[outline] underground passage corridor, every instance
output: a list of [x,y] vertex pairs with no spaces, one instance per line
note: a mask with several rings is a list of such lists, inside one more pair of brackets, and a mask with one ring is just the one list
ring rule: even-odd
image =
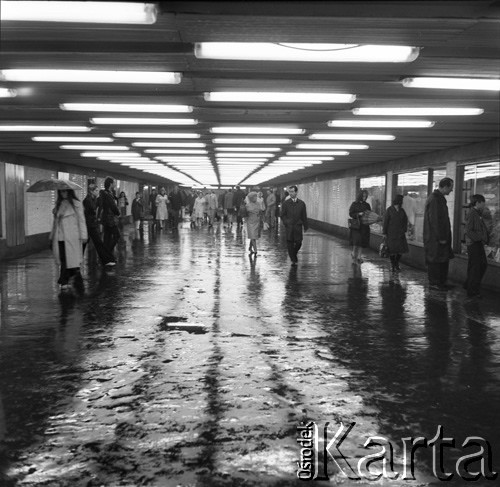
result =
[[[421,449],[415,456],[415,480],[397,481],[346,478],[349,468],[372,451],[363,446],[368,437],[383,437],[394,447],[393,472],[403,472],[403,437],[425,437],[429,442],[440,433],[455,440],[455,447],[444,447],[443,472],[454,472],[451,484],[467,485],[455,467],[460,457],[477,451],[477,447],[461,447],[467,437],[482,437],[491,446],[492,471],[500,469],[500,303],[496,294],[486,291],[481,300],[468,300],[459,282],[449,292],[428,290],[425,272],[403,265],[400,274],[391,274],[388,261],[369,251],[363,264],[353,266],[347,242],[313,230],[306,232],[297,267],[290,266],[282,229],[263,232],[257,256],[248,256],[246,230],[219,224],[193,229],[185,221],[177,233],[147,229],[140,235],[126,225],[116,251],[117,267],[104,271],[91,250],[84,261],[84,291],[60,291],[57,282],[58,269],[49,250],[0,264],[0,385],[1,485],[86,486],[219,486],[307,485],[297,477],[301,454],[297,427],[314,421],[320,432],[329,421],[333,437],[339,426],[355,424],[339,449],[346,459],[321,459],[330,479],[311,481],[318,485],[442,485],[433,470],[431,449]],[[479,478],[473,485],[494,485],[498,481]],[[381,460],[371,466],[371,473],[381,471]],[[478,461],[468,471],[480,470]]]

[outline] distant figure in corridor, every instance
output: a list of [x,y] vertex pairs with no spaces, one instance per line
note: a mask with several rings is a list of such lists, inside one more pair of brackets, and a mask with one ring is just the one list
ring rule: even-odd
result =
[[169,211],[171,226],[174,232],[178,231],[178,226],[181,219],[181,211],[184,205],[184,200],[183,195],[180,191],[178,186],[176,185],[172,191],[169,196]]
[[250,240],[249,251],[250,254],[257,254],[257,239],[260,239],[263,220],[263,211],[256,192],[252,192],[248,194],[248,202],[246,205],[246,214],[247,236]]
[[157,224],[157,220],[156,216],[157,214],[157,210],[156,199],[158,194],[155,188],[152,188],[151,194],[150,194],[149,198],[149,202],[150,210],[152,217],[152,227],[154,228]]
[[118,200],[118,205],[120,212],[120,216],[125,219],[127,211],[126,208],[129,204],[128,200],[126,196],[125,192],[121,191]]
[[53,252],[57,262],[60,264],[60,275],[57,282],[61,285],[61,289],[66,289],[69,285],[69,280],[74,279],[75,286],[83,288],[83,280],[80,272],[80,268],[83,258],[83,246],[87,241],[88,234],[84,215],[83,206],[76,196],[73,190],[69,190],[58,190],[58,195],[55,207],[53,211],[54,218],[52,231],[50,235]]
[[142,220],[144,216],[144,206],[141,193],[136,191],[135,197],[133,201],[131,210],[134,223],[135,230],[138,231],[141,227]]
[[[97,217],[97,201],[98,189],[96,183],[90,183],[88,186],[88,193],[83,201],[84,213],[88,236],[92,241],[95,249],[103,266],[114,266],[116,263],[113,254],[108,251],[103,242],[100,235]],[[85,251],[85,244],[83,248],[83,254]]]
[[166,228],[166,222],[168,219],[168,197],[166,191],[164,187],[162,187],[159,194],[157,195],[156,202],[157,212],[156,217],[159,222],[159,226],[160,230],[165,226]]
[[293,185],[288,188],[288,191],[290,198],[283,202],[281,213],[281,218],[286,230],[286,234],[288,253],[292,262],[292,266],[296,266],[298,262],[297,254],[302,245],[303,233],[308,230],[308,226],[306,204],[301,200],[297,198],[297,194],[298,190],[297,186]]
[[405,211],[402,207],[403,201],[403,195],[398,194],[394,198],[391,206],[387,210],[384,217],[383,228],[384,237],[388,248],[391,264],[391,270],[395,272],[400,270],[399,261],[403,253],[407,253],[409,251],[406,237],[406,233],[408,226],[408,219]]
[[117,206],[115,197],[113,192],[114,186],[114,179],[110,177],[106,177],[104,184],[104,191],[100,194],[101,202],[101,219],[103,227],[103,243],[109,253],[113,254],[113,251],[120,237],[120,233],[118,228],[120,212]]
[[370,229],[369,225],[361,223],[361,218],[365,211],[371,211],[371,207],[366,201],[368,197],[368,190],[361,190],[358,194],[356,200],[351,205],[349,209],[349,214],[350,218],[359,220],[360,224],[358,229],[354,228],[350,228],[350,235],[349,242],[352,247],[352,257],[353,263],[363,263],[363,248],[367,248],[369,246],[370,234]]
[[486,271],[488,264],[484,246],[489,243],[489,237],[487,228],[483,218],[483,211],[485,207],[485,199],[483,195],[479,194],[475,194],[471,196],[470,210],[467,216],[465,231],[465,236],[467,248],[468,260],[467,277],[463,287],[466,289],[468,297],[480,297],[480,285]]
[[448,277],[449,261],[455,256],[452,249],[451,232],[451,226],[448,212],[447,203],[445,196],[452,192],[454,183],[451,178],[445,177],[439,183],[439,187],[433,191],[426,201],[424,215],[424,225],[423,234],[425,257],[427,265],[429,285],[441,289],[448,289],[446,282]]

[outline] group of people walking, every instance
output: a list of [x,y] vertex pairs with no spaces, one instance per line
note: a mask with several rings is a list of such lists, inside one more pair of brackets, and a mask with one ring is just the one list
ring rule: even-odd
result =
[[[95,183],[89,183],[87,195],[82,204],[71,189],[59,190],[55,207],[53,211],[54,219],[51,238],[54,254],[60,265],[60,274],[58,282],[64,289],[72,279],[76,287],[83,284],[80,269],[88,238],[92,241],[103,266],[114,266],[116,262],[113,251],[120,237],[119,217],[123,215],[128,202],[123,192],[116,199],[113,178],[107,177],[104,183],[104,189],[100,193]],[[212,190],[205,194],[201,193],[184,195],[176,186],[168,196],[163,187],[158,195],[152,192],[150,200],[154,223],[158,221],[160,230],[168,219],[171,223],[173,231],[177,231],[183,207],[190,213],[192,226],[200,225],[206,220],[211,227],[222,204],[225,225],[231,226],[236,214],[238,226],[242,225],[245,218],[250,255],[258,255],[257,242],[264,228],[275,221],[277,198],[275,190],[266,195],[267,205],[261,192],[255,191],[245,194],[238,186],[234,192],[230,189],[218,198]],[[451,228],[446,199],[453,189],[453,180],[447,177],[441,180],[438,186],[427,199],[425,207],[423,237],[429,285],[433,288],[446,290],[453,286],[447,284],[449,262],[453,257]],[[469,259],[466,280],[463,286],[470,298],[479,296],[481,282],[488,266],[484,247],[488,242],[488,232],[482,217],[485,201],[484,195],[476,194],[471,197],[470,209],[465,228],[465,235]],[[297,265],[299,251],[302,245],[303,233],[308,230],[307,210],[305,202],[299,199],[297,185],[288,186],[279,214],[285,228],[288,253],[293,267]],[[397,194],[384,214],[382,231],[390,260],[392,272],[399,272],[401,256],[409,251],[406,235],[408,228],[408,218],[403,207],[403,196]],[[372,209],[367,202],[368,191],[362,189],[349,209],[349,216],[358,223],[351,226],[349,238],[352,251],[353,265],[363,263],[363,250],[369,246],[370,226],[362,217]],[[137,192],[132,204],[132,214],[136,230],[140,228],[144,215],[144,205],[141,194]],[[102,239],[100,230],[102,224]]]

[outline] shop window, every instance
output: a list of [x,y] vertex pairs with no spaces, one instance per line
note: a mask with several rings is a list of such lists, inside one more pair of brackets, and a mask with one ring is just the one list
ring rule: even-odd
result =
[[[380,176],[361,178],[359,182],[360,186],[360,190],[368,190],[368,196],[367,201],[370,205],[372,210],[373,211],[381,216],[383,216],[385,212],[386,199],[386,177],[385,176]],[[382,234],[382,223],[376,223],[369,226],[372,232]]]
[[423,237],[424,215],[425,205],[428,194],[428,170],[409,173],[397,174],[395,184],[395,191],[393,195],[400,194],[404,196],[403,201],[403,208],[407,214],[408,218],[408,225],[407,240],[413,242],[423,243]]
[[448,175],[446,173],[446,168],[438,168],[432,170],[432,177],[433,181],[432,186],[432,190],[436,190],[439,186],[439,182]]
[[487,257],[496,262],[500,262],[500,161],[491,162],[468,165],[464,167],[462,184],[460,234],[461,253],[466,254],[465,231],[465,223],[469,210],[470,196],[474,194],[482,194],[487,202],[483,214],[483,219],[488,229],[489,235],[489,242],[485,248]]

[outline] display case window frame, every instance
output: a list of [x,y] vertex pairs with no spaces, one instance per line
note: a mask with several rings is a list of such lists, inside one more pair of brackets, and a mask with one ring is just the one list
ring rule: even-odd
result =
[[[476,166],[491,163],[496,163],[500,165],[500,162],[498,158],[490,158],[484,159],[463,161],[457,164],[457,180],[455,185],[455,189],[457,192],[457,203],[455,207],[456,211],[455,212],[456,232],[454,232],[454,243],[453,248],[456,254],[465,258],[467,258],[463,251],[463,235],[465,224],[465,217],[464,213],[468,207],[468,200],[471,194],[477,193],[477,185],[472,189],[465,188],[465,171],[467,166]],[[500,266],[500,262],[496,262],[496,261],[488,257],[488,265]],[[464,191],[467,191],[468,195],[464,196]]]

